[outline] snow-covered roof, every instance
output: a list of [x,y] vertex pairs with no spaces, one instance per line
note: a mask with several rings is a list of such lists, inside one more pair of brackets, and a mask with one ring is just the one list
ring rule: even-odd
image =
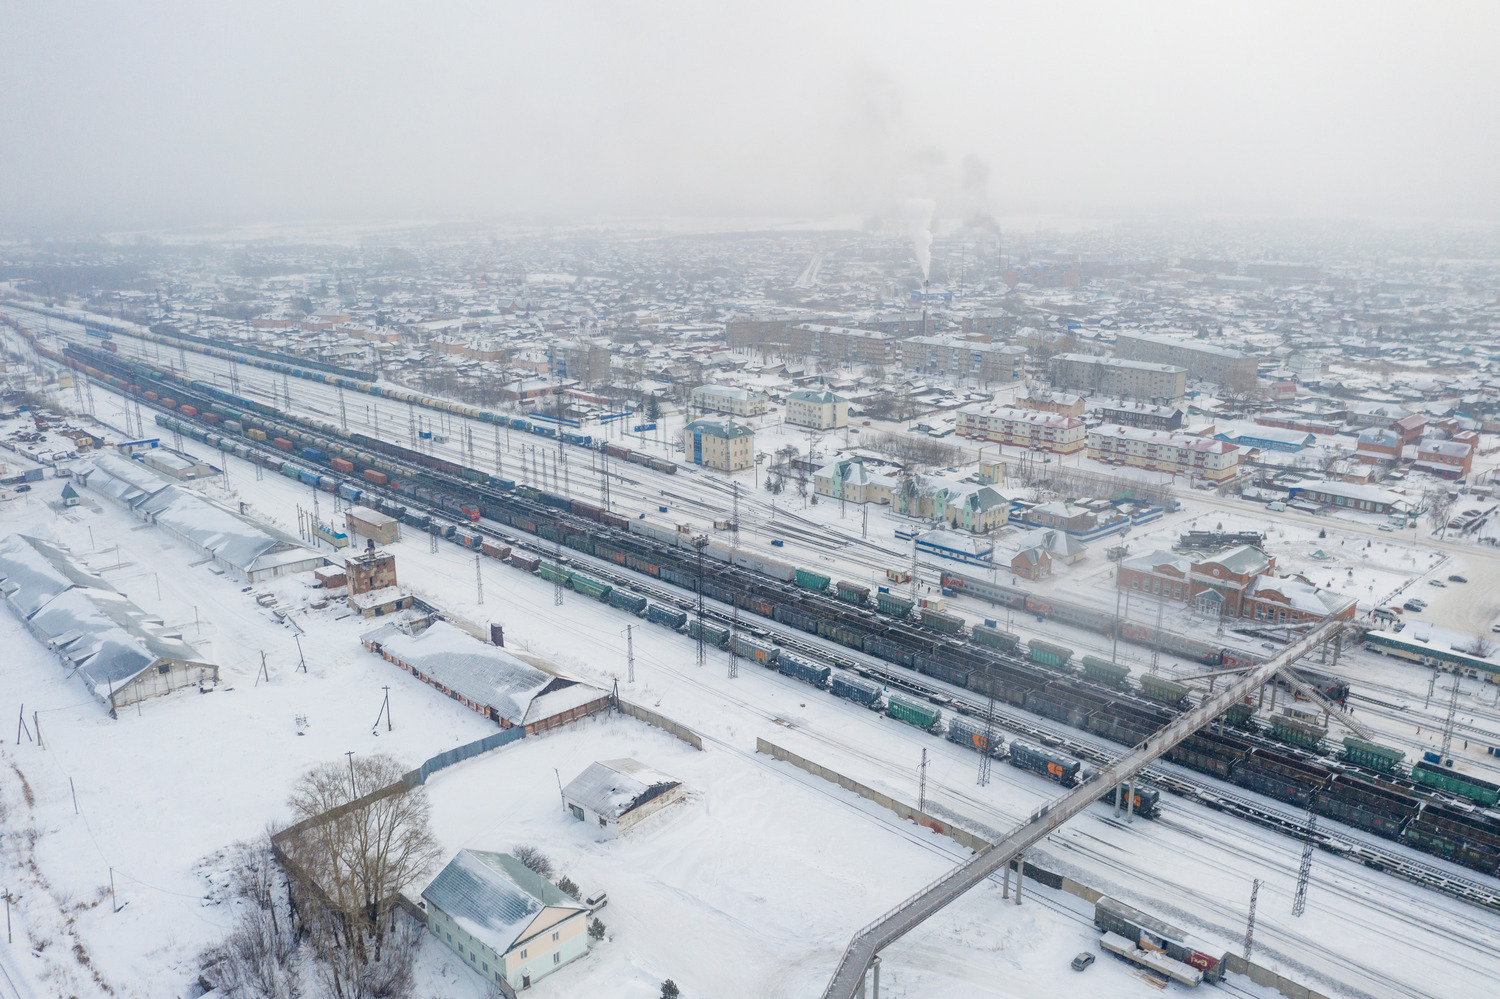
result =
[[179,638],[165,634],[159,622],[72,556],[68,550],[40,539],[17,534],[0,541],[0,594],[31,629],[79,672],[96,696],[107,698],[107,694],[163,660],[202,662],[195,649]]
[[1280,578],[1267,575],[1256,578],[1251,594],[1258,596],[1269,593],[1279,594],[1284,599],[1290,608],[1304,614],[1335,615],[1343,612],[1354,602],[1353,598],[1317,587],[1297,577]]
[[563,793],[566,799],[610,820],[617,819],[644,803],[680,785],[676,779],[632,759],[617,759],[593,763],[565,786]]
[[432,906],[442,910],[472,936],[490,946],[497,954],[504,955],[518,942],[521,935],[546,907],[580,910],[584,908],[509,854],[463,849],[457,854],[422,892],[422,897]]
[[398,660],[408,664],[430,679],[473,703],[492,707],[505,722],[514,725],[523,723],[532,700],[544,691],[556,678],[517,658],[502,648],[482,643],[447,622],[438,621],[415,636],[391,622],[360,637],[363,643],[375,645]]

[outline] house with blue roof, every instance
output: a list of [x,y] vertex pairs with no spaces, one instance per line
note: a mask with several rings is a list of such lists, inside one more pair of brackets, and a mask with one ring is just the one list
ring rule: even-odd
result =
[[526,988],[587,952],[588,909],[509,854],[465,849],[460,851],[422,893],[428,930],[476,972],[508,994]]

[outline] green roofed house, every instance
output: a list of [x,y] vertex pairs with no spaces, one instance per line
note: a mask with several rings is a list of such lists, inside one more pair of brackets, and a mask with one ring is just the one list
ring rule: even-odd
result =
[[734,471],[751,467],[753,463],[754,433],[750,428],[726,419],[703,418],[691,422],[685,427],[684,440],[686,458],[695,464],[725,471]]
[[524,989],[588,951],[587,922],[589,910],[509,854],[462,849],[422,893],[428,930],[461,957],[474,970],[508,994]]
[[790,393],[787,397],[786,422],[816,429],[830,429],[847,426],[849,405],[847,400],[826,389],[804,389]]

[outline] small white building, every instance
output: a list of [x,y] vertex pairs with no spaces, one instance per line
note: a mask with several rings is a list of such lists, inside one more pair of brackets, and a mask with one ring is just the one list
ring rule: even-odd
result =
[[632,759],[618,759],[593,763],[563,789],[565,805],[576,819],[620,834],[648,816],[685,796],[685,786],[675,779]]
[[765,393],[751,391],[743,388],[714,385],[697,386],[691,393],[691,406],[698,411],[716,412],[743,417],[764,414],[769,408],[769,396]]

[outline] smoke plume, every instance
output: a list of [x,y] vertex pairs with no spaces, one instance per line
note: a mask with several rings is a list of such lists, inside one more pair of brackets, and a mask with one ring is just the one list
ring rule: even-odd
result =
[[930,275],[932,235],[931,224],[936,205],[934,201],[924,198],[910,198],[905,204],[905,215],[911,227],[914,252],[925,282]]

